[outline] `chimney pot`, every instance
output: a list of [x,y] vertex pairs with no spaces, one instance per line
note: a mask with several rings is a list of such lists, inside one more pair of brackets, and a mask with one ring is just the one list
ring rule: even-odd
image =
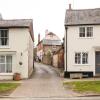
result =
[[69,10],[72,10],[71,4],[69,4]]
[[49,32],[47,28],[45,31],[45,38]]
[[40,34],[38,34],[38,44],[40,41]]

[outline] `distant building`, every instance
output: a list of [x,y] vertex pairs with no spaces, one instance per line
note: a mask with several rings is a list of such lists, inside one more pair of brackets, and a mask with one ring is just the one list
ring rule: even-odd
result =
[[40,35],[38,35],[38,39],[37,50],[37,57],[42,61],[43,61],[43,57],[48,54],[49,51],[51,55],[61,47],[61,41],[59,37],[55,34],[51,32],[46,31],[45,35],[45,39],[44,37],[40,42]]
[[52,58],[53,62],[52,65],[55,67],[59,68],[64,69],[64,48],[62,44],[62,47],[57,51],[53,54],[53,60]]

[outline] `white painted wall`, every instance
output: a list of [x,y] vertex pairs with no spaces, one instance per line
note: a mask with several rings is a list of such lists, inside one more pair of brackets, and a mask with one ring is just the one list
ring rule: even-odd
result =
[[[93,28],[93,37],[89,38],[80,38],[79,35],[79,26],[69,26],[67,32],[67,40],[68,38],[67,43],[68,44],[67,51],[68,49],[67,54],[67,66],[68,64],[67,70],[70,71],[93,71],[95,76],[95,51],[100,50],[100,25],[94,25]],[[88,52],[89,60],[89,64],[85,65],[75,65],[74,61],[76,60],[74,60],[75,56],[75,52]]]
[[31,37],[29,34],[29,39],[28,52],[28,76],[30,76],[32,74],[33,70],[33,59],[34,61],[33,56],[33,49],[34,45]]
[[[5,47],[0,47],[0,54],[12,54],[13,56],[13,62],[12,69],[12,73],[18,72],[21,73],[21,77],[24,78],[28,78],[28,50],[30,35],[28,28],[10,28],[9,31],[9,46],[4,48]],[[19,65],[20,60],[23,64],[24,65]],[[22,52],[22,57],[21,55]]]

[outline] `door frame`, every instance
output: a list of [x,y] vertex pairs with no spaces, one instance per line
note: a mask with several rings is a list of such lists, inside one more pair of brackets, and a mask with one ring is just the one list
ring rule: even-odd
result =
[[95,51],[95,76],[99,74],[100,75],[99,73],[96,73],[96,65],[97,67],[96,62],[96,53],[99,52],[100,52],[100,51]]

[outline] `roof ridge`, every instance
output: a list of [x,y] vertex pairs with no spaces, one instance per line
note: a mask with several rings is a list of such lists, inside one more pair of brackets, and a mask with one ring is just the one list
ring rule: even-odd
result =
[[92,10],[100,10],[100,8],[95,8],[93,9],[70,9],[72,10],[67,9],[67,11],[81,11]]
[[28,20],[34,20],[32,19],[4,19],[0,21],[20,21],[23,20],[21,21]]

